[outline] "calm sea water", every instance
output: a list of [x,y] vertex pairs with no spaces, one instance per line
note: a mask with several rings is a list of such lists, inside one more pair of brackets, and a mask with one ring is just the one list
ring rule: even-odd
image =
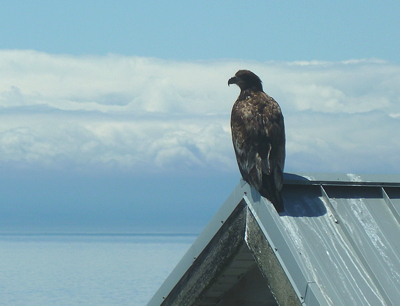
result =
[[0,235],[0,305],[145,305],[172,270],[196,238],[195,235],[75,235]]

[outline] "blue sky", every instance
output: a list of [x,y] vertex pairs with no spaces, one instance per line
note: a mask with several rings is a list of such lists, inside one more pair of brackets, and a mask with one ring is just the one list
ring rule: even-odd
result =
[[23,1],[3,2],[0,18],[2,48],[11,49],[32,49],[54,54],[91,55],[95,54],[104,55],[109,53],[180,60],[228,59],[292,61],[303,60],[325,60],[336,61],[365,58],[378,58],[398,62],[400,45],[399,38],[399,21],[400,5],[398,1],[301,1],[191,1],[87,1],[33,1]]
[[285,115],[287,142],[286,172],[400,173],[398,158],[400,142],[395,132],[400,129],[400,65],[399,61],[400,21],[400,3],[396,1],[304,1],[195,1],[84,1],[18,1],[3,3],[0,18],[0,186],[0,231],[162,231],[199,232],[239,182],[240,177],[232,149],[229,131],[229,118],[231,107],[239,92],[238,87],[227,87],[227,80],[239,69],[251,69],[262,78],[265,91],[279,102]]

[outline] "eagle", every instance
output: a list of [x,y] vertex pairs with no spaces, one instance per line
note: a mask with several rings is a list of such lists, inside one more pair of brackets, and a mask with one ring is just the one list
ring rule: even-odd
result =
[[231,128],[233,145],[239,169],[244,180],[272,203],[278,213],[284,211],[284,207],[281,192],[283,184],[283,173],[285,158],[285,136],[284,119],[279,104],[271,97],[264,92],[261,79],[255,74],[248,70],[239,70],[234,77],[229,79],[228,85],[235,84],[240,87],[240,93],[236,101],[233,106],[231,114]]

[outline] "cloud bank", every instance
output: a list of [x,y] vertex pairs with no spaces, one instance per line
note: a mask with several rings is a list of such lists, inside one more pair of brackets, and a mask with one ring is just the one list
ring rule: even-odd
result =
[[183,62],[115,55],[101,56],[82,56],[54,55],[33,51],[1,50],[0,58],[0,166],[27,169],[33,168],[81,171],[92,169],[104,169],[139,173],[223,171],[238,171],[231,143],[229,123],[231,107],[239,92],[238,88],[227,87],[227,80],[239,69],[250,69],[259,75],[263,81],[265,91],[279,102],[285,115],[287,139],[286,172],[353,172],[400,173],[399,153],[400,141],[397,132],[400,128],[400,65],[375,59],[340,62],[262,62],[229,60],[198,62]]

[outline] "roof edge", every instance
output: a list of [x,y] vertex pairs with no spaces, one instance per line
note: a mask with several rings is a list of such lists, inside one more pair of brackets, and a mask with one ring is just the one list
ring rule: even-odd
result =
[[338,173],[334,174],[328,173],[284,173],[284,184],[293,185],[293,184],[300,185],[325,185],[348,186],[375,186],[400,187],[400,175],[391,175],[369,174],[356,174],[350,173],[346,174]]

